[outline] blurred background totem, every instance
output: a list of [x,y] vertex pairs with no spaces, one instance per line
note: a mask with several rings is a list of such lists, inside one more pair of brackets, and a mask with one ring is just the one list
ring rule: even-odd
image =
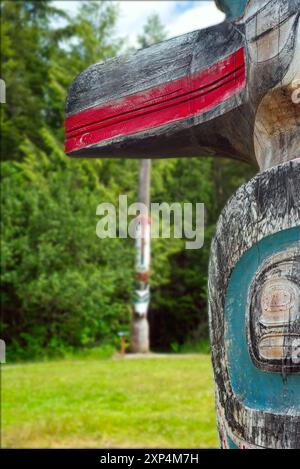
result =
[[258,175],[241,187],[229,201],[220,216],[212,246],[209,270],[209,300],[211,345],[214,370],[219,434],[221,446],[225,448],[300,448],[300,154],[300,111],[298,90],[300,74],[300,0],[217,0],[217,5],[228,15],[222,24],[183,35],[143,49],[130,56],[92,65],[79,75],[71,85],[66,105],[66,153],[72,157],[96,157],[152,158],[209,156],[233,158],[238,166],[242,160],[260,169]]

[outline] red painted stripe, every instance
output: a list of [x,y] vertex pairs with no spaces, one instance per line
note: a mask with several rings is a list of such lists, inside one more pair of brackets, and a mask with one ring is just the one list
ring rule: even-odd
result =
[[206,70],[182,78],[114,101],[110,103],[90,108],[68,117],[65,121],[66,138],[65,149],[67,153],[71,152],[113,137],[133,134],[137,132],[149,129],[192,116],[208,110],[237,93],[245,86],[245,73],[244,50],[240,50]]

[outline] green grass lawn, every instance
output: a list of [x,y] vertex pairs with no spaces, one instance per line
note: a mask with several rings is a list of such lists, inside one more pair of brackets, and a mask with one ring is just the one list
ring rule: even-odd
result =
[[110,448],[116,447],[205,448],[217,446],[212,375],[209,355],[198,355],[191,356],[165,357],[126,359],[88,360],[67,360],[2,366],[2,447],[26,447],[54,448],[58,447],[89,448],[93,447]]

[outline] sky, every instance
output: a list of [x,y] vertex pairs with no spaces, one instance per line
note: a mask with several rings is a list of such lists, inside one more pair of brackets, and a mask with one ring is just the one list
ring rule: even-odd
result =
[[[148,16],[154,13],[158,14],[167,31],[169,38],[219,23],[224,20],[224,15],[217,9],[213,1],[199,0],[143,0],[121,0],[119,3],[119,18],[116,25],[116,32],[119,37],[127,38],[127,45],[137,47],[137,36],[141,33]],[[56,6],[65,10],[70,14],[75,15],[81,1],[53,1]]]

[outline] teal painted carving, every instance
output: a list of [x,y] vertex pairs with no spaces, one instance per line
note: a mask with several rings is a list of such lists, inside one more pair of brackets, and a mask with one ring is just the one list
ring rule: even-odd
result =
[[[259,364],[254,363],[249,352],[249,347],[251,340],[248,333],[240,334],[240,331],[248,331],[253,311],[247,312],[247,302],[251,300],[248,296],[248,292],[251,293],[250,287],[258,267],[266,261],[273,259],[279,277],[283,283],[284,279],[280,266],[278,255],[283,255],[282,263],[285,268],[287,263],[284,253],[288,256],[293,247],[295,252],[299,252],[300,246],[300,226],[281,231],[265,238],[248,250],[238,262],[230,278],[228,285],[225,303],[225,341],[227,345],[228,368],[233,391],[240,401],[252,409],[268,410],[274,412],[288,413],[289,409],[300,406],[299,377],[296,373],[289,374],[288,358],[278,358],[282,372],[286,366],[286,379],[282,378],[282,373],[267,372],[263,365],[260,369]],[[293,267],[295,282],[299,282],[295,261]],[[279,336],[281,327],[273,327],[272,330]],[[290,279],[294,276],[287,270],[287,275]],[[289,331],[292,336],[291,325],[289,321]],[[295,368],[299,368],[299,364],[295,363]],[[268,265],[269,272],[272,266]],[[275,347],[274,352],[278,352]]]
[[[258,175],[238,190],[221,213],[212,245],[209,272],[209,302],[211,347],[214,371],[220,444],[224,448],[300,448],[300,418],[299,388],[300,384],[300,192],[300,107],[297,99],[300,73],[300,0],[216,0],[216,4],[226,15],[225,21],[212,27],[186,34],[139,51],[130,57],[113,59],[90,67],[75,79],[70,89],[66,107],[66,151],[71,156],[89,157],[148,158],[211,156],[226,157],[256,165],[260,170]],[[147,288],[149,269],[140,261],[137,269],[139,301],[135,303],[136,327],[131,336],[146,331],[146,315],[149,298]],[[138,254],[145,260],[139,245]]]
[[300,313],[299,309],[300,285],[300,202],[299,190],[300,160],[296,159],[262,172],[239,189],[229,201],[220,216],[212,246],[209,273],[209,301],[211,344],[216,386],[216,399],[220,440],[222,448],[262,448],[293,449],[299,447],[300,409],[299,391],[300,377]]

